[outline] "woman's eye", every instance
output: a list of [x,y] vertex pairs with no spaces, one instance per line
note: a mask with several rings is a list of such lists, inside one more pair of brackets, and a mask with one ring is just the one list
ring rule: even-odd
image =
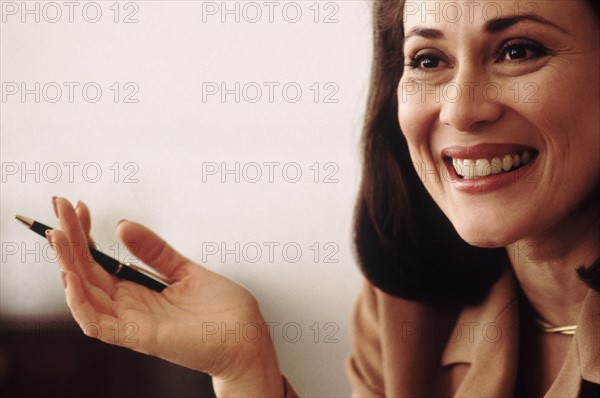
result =
[[430,69],[437,68],[440,64],[442,62],[439,57],[431,54],[422,54],[414,56],[410,60],[408,66],[414,69]]
[[511,48],[509,48],[506,52],[506,58],[509,59],[521,59],[527,57],[528,53],[528,49],[527,49],[523,46],[515,46]]
[[537,44],[519,43],[508,43],[501,48],[499,58],[498,56],[498,61],[516,61],[537,58],[548,54],[548,50],[542,46]]

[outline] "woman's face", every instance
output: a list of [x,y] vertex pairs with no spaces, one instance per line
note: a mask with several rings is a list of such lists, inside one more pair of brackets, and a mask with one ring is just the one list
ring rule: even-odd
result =
[[466,241],[479,246],[504,246],[520,239],[545,232],[578,209],[598,184],[600,172],[599,26],[595,14],[586,1],[527,1],[437,2],[407,2],[405,6],[405,68],[398,88],[399,122],[408,142],[411,157],[419,175],[431,195]]

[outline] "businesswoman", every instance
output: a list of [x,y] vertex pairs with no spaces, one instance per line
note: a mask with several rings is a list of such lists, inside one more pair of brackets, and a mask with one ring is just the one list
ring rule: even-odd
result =
[[[374,1],[374,62],[364,134],[364,169],[355,222],[356,247],[366,280],[357,304],[353,324],[354,345],[347,364],[355,395],[384,396],[597,396],[600,392],[600,241],[598,194],[600,167],[600,35],[597,3],[588,0],[558,1],[537,0],[502,2],[426,2],[404,2],[397,0]],[[275,353],[255,298],[241,286],[186,259],[144,226],[127,220],[117,226],[119,236],[136,256],[164,275],[172,284],[161,293],[109,276],[82,251],[59,257],[69,309],[88,335],[211,374],[218,396],[293,396],[293,389],[280,373]],[[90,241],[90,213],[82,202],[74,208],[65,198],[53,199],[61,229],[49,232],[48,239],[64,253],[75,241],[85,248]],[[254,338],[222,342],[219,334],[208,336],[199,333],[202,322],[251,325]],[[137,340],[114,340],[114,323],[137,325]]]

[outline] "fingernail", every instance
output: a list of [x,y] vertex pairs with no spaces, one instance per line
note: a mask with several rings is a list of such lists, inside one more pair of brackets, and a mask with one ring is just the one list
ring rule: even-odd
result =
[[58,197],[54,196],[52,198],[53,207],[55,215],[58,219],[59,216],[58,213],[57,202],[57,198]]
[[64,289],[68,288],[67,287],[66,273],[65,272],[61,270],[61,279],[63,286]]
[[75,210],[79,209],[81,206],[81,201],[78,200],[75,207]]
[[118,226],[122,223],[128,221],[127,219],[122,219],[118,221],[117,226]]
[[46,229],[45,232],[45,234],[49,243],[52,244],[51,234],[50,236],[51,229]]

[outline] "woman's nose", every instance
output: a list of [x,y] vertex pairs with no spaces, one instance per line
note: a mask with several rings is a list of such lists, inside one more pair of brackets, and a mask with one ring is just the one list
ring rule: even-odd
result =
[[462,132],[472,132],[477,130],[484,124],[498,120],[502,114],[503,109],[502,100],[502,87],[498,84],[490,81],[484,73],[475,73],[473,69],[469,69],[465,68],[459,72],[455,80],[446,87],[439,118],[442,123]]

